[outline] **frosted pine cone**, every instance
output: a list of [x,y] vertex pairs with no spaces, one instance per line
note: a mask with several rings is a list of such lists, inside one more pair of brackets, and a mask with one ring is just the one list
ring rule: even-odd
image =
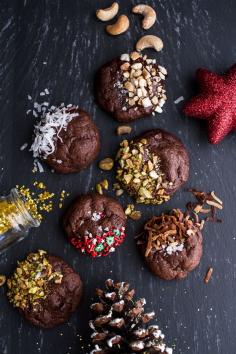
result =
[[147,323],[155,317],[155,312],[145,313],[144,311],[145,299],[133,300],[135,289],[129,289],[129,284],[124,282],[120,283],[115,283],[110,279],[106,281],[106,290],[96,289],[96,294],[99,301],[91,305],[91,309],[95,315],[95,319],[90,322],[90,326],[94,331],[91,337],[94,347],[90,354],[119,354],[117,353],[130,354],[140,353],[147,354],[161,353],[168,354],[172,354],[172,349],[167,347],[164,341],[164,336],[158,326],[154,325],[147,326]]

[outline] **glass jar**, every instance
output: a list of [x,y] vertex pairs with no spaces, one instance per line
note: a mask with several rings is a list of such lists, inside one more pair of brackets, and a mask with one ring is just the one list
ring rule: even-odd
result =
[[30,213],[27,209],[25,203],[24,197],[20,194],[16,188],[13,188],[10,192],[8,196],[0,197],[0,253],[4,251],[13,244],[20,241],[25,238],[28,234],[29,229],[33,227],[37,227],[40,225],[40,221],[33,218]]

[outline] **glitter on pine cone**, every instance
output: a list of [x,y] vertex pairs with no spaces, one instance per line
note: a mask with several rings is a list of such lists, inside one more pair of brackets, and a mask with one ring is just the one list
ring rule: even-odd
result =
[[100,235],[95,235],[90,234],[86,235],[82,238],[74,237],[70,239],[71,244],[76,248],[80,250],[84,253],[91,255],[92,257],[96,257],[107,256],[109,253],[114,252],[116,247],[123,243],[125,236],[125,228],[123,227],[119,229],[115,228],[108,229],[104,229],[104,232]]
[[110,278],[105,282],[106,290],[96,289],[96,295],[99,301],[90,306],[96,319],[90,321],[90,326],[93,330],[91,337],[92,343],[94,347],[90,354],[117,354],[121,353],[125,354],[132,353],[154,354],[155,353],[172,354],[172,349],[167,347],[164,341],[164,336],[157,325],[146,325],[149,321],[153,320],[155,313],[153,312],[145,313],[144,306],[146,303],[145,299],[134,300],[134,296],[135,290],[130,288],[129,284],[124,282],[115,283]]
[[223,140],[231,131],[236,131],[236,63],[223,75],[218,75],[205,69],[197,69],[196,76],[199,85],[200,93],[196,96],[187,101],[183,109],[183,113],[194,118],[203,119],[207,120],[208,126],[208,139],[211,144],[216,144]]

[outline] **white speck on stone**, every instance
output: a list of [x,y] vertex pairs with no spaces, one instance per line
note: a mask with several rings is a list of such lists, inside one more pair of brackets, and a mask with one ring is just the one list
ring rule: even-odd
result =
[[177,104],[184,100],[184,97],[182,96],[178,97],[174,102],[176,104]]

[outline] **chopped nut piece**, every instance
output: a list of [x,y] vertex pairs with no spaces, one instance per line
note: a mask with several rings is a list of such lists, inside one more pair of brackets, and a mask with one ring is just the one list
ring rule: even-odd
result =
[[135,88],[133,84],[131,82],[127,81],[128,82],[125,82],[124,86],[128,91],[133,92],[134,92]]
[[140,211],[132,211],[130,215],[129,216],[132,220],[136,220],[135,221],[140,219],[142,215]]
[[131,68],[136,70],[141,69],[142,69],[142,65],[143,67],[142,63],[135,63],[131,65]]
[[119,126],[117,129],[117,134],[120,135],[126,134],[130,134],[132,130],[132,127],[124,125],[123,126]]
[[129,69],[130,65],[130,63],[128,62],[124,62],[126,63],[122,64],[120,68],[124,71],[127,71]]
[[103,192],[101,184],[96,184],[96,189],[97,193],[100,193],[98,194],[103,195]]
[[131,214],[134,209],[134,205],[132,204],[128,204],[125,210],[125,214],[128,216]]
[[167,70],[162,66],[158,65],[158,67],[160,71],[163,75],[167,75]]
[[0,275],[0,287],[4,285],[6,281],[6,276],[4,275]]
[[143,107],[147,108],[148,107],[152,106],[152,103],[148,97],[147,97],[143,99],[142,102]]
[[140,53],[137,52],[133,52],[130,54],[130,58],[135,61],[136,60],[140,58],[141,57]]
[[117,197],[121,196],[124,192],[124,190],[123,189],[120,189],[116,190],[116,195]]
[[130,61],[130,58],[129,54],[122,54],[120,58],[122,61]]
[[107,179],[104,179],[104,180],[100,182],[100,184],[102,187],[103,188],[106,190],[108,190],[109,184]]
[[99,168],[103,170],[107,170],[108,171],[112,169],[114,165],[114,163],[113,159],[109,158],[106,158],[104,159],[99,162]]

